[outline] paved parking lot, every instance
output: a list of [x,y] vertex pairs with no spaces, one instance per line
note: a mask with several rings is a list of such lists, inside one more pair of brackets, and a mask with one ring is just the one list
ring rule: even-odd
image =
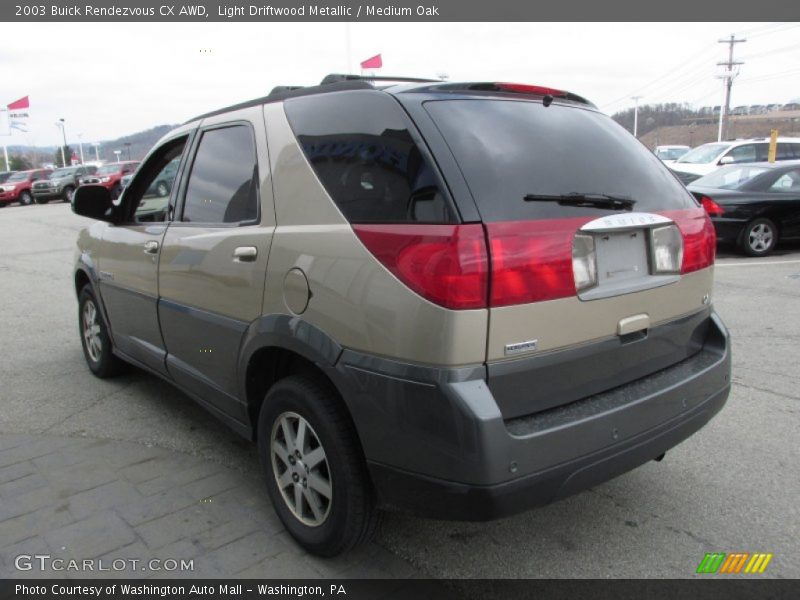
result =
[[800,338],[800,246],[787,247],[765,260],[744,259],[724,250],[720,256],[714,302],[733,334],[734,388],[725,410],[700,432],[656,462],[558,504],[492,523],[471,524],[430,521],[388,514],[374,543],[347,556],[326,562],[303,554],[281,528],[264,493],[255,450],[166,383],[138,371],[112,382],[93,379],[85,366],[78,339],[71,269],[75,233],[82,223],[65,204],[0,209],[0,299],[5,311],[0,336],[4,358],[0,375],[0,576],[31,575],[14,571],[13,557],[24,552],[47,552],[63,558],[194,558],[195,575],[444,577],[691,577],[705,552],[773,552],[767,576],[800,577],[799,443],[800,401],[797,342]]

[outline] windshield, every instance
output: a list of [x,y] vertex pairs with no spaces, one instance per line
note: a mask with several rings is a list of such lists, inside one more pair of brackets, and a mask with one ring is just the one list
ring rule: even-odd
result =
[[71,176],[75,174],[78,168],[67,168],[65,169],[59,169],[53,172],[49,175],[49,179],[56,179]]
[[663,160],[675,160],[679,158],[688,152],[689,148],[663,148],[656,151],[656,156]]
[[722,143],[709,143],[698,147],[690,151],[677,160],[678,163],[703,164],[712,162],[724,151],[731,147],[731,145]]
[[715,171],[692,182],[692,186],[712,187],[726,189],[737,189],[756,176],[769,170],[768,168],[751,166],[728,166],[715,170]]
[[429,101],[424,106],[443,135],[454,155],[485,221],[519,220],[581,216],[611,209],[605,206],[588,207],[582,202],[542,202],[525,199],[535,197],[584,195],[600,198],[604,196],[635,202],[635,212],[645,212],[689,208],[697,204],[659,159],[610,118],[596,111],[554,104],[547,107],[537,102],[474,99],[463,100]]
[[104,175],[116,173],[120,172],[123,166],[119,164],[109,164],[111,165],[106,165],[99,168],[95,173],[99,175]]
[[28,179],[29,173],[27,172],[19,172],[10,176],[7,180],[9,182],[15,182],[24,181]]

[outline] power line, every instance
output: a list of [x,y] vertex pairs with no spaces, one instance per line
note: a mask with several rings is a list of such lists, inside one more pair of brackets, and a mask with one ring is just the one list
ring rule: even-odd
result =
[[752,60],[752,59],[770,55],[784,52],[800,48],[800,44],[793,44],[795,45],[786,46],[769,50],[754,54],[750,55],[745,55],[742,59]]
[[601,108],[605,108],[631,98],[631,96],[642,92],[651,87],[655,84],[688,67],[701,60],[705,60],[705,56],[715,45],[709,44],[692,53],[693,58],[685,60],[680,63],[674,68],[670,70],[646,84],[609,102],[604,104]]

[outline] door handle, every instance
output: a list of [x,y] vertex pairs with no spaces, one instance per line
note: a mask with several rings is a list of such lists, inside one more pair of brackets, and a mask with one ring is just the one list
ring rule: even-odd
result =
[[257,248],[253,246],[243,246],[235,248],[233,254],[233,258],[234,262],[252,262],[256,260],[257,256]]
[[158,241],[151,240],[144,243],[144,254],[154,254],[158,253],[159,245]]

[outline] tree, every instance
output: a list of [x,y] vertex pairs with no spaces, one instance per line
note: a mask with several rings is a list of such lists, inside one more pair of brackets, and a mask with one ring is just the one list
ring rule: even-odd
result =
[[29,159],[23,155],[13,155],[9,157],[9,165],[11,170],[16,171],[23,171],[33,169],[33,165]]
[[66,164],[63,163],[62,159],[62,155],[61,148],[57,149],[54,154],[54,162],[57,166],[61,167],[70,166],[71,162],[70,162],[73,151],[69,145],[63,146],[64,156],[66,160]]

